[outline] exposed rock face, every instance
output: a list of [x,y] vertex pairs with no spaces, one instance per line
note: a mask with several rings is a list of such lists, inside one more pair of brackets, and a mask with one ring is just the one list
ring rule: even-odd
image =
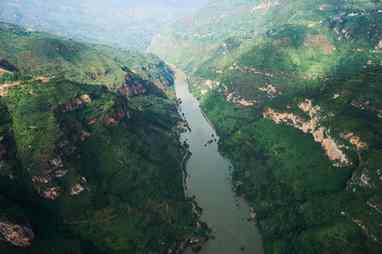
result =
[[321,127],[317,129],[313,132],[313,135],[315,142],[322,143],[324,141],[325,137],[325,133],[326,129],[322,127]]
[[88,121],[88,125],[93,125],[97,123],[97,118],[93,118]]
[[268,96],[272,98],[273,98],[280,94],[280,93],[273,85],[269,84],[265,85],[267,86],[261,87],[258,89],[261,91],[267,93]]
[[79,184],[75,184],[71,189],[71,191],[70,195],[72,196],[76,196],[83,192],[85,189],[82,185],[78,183]]
[[49,188],[43,192],[42,191],[42,196],[47,199],[52,200],[56,200],[60,195],[62,191],[61,188],[57,187],[53,187]]
[[219,85],[219,82],[212,80],[207,80],[206,79],[205,84],[209,89],[212,89]]
[[47,176],[33,176],[32,179],[32,183],[35,184],[47,184],[51,181],[51,177]]
[[250,212],[248,220],[253,222],[256,223],[257,221],[257,214],[254,208],[250,208]]
[[197,83],[200,88],[200,91],[202,95],[206,95],[210,90],[212,90],[217,87],[221,85],[222,84],[218,81],[214,80],[210,80],[198,79],[199,80],[194,80],[191,82],[196,83]]
[[90,133],[85,131],[81,131],[80,138],[81,141],[84,141],[88,139],[91,135]]
[[140,83],[138,84],[126,84],[120,88],[119,89],[118,91],[123,95],[128,97],[142,95],[146,93],[146,90],[144,86]]
[[237,102],[237,104],[243,107],[251,107],[256,106],[256,101],[254,100],[247,100],[243,98],[240,98]]
[[88,104],[92,102],[92,100],[90,96],[86,94],[82,95],[78,98],[82,101],[82,102]]
[[264,111],[263,116],[272,120],[277,124],[286,123],[292,125],[297,128],[302,128],[303,123],[304,123],[303,119],[297,116],[292,113],[290,113],[284,112],[286,113],[281,112],[277,112],[270,108],[269,108]]
[[313,106],[313,104],[311,100],[306,99],[306,100],[301,103],[298,105],[300,109],[304,112],[309,114],[310,117],[314,117],[320,110],[320,107],[318,106]]
[[368,148],[368,144],[361,140],[361,138],[353,133],[354,132],[351,132],[344,135],[343,136],[344,139],[348,141],[359,151],[364,150]]
[[232,93],[226,93],[225,95],[226,101],[230,102],[237,105],[241,107],[251,107],[256,106],[256,103],[258,103],[254,100],[248,100],[236,95],[234,92],[230,92]]
[[376,45],[375,49],[377,50],[381,50],[382,48],[382,41],[381,39],[377,45]]
[[55,158],[49,161],[49,163],[51,167],[56,169],[57,168],[62,168],[63,166],[63,162],[61,158],[57,157],[58,158]]
[[0,233],[6,241],[13,245],[13,246],[26,248],[31,246],[34,238],[34,234],[32,230],[28,227],[15,224],[7,222],[0,222]]
[[362,173],[360,178],[361,186],[370,187],[371,185],[370,180],[371,182],[371,178],[367,175],[364,173]]
[[[88,232],[100,229],[110,221],[128,222],[135,218],[149,220],[157,215],[156,211],[148,210],[144,207],[161,207],[166,205],[167,209],[156,227],[182,239],[187,237],[191,229],[176,224],[186,225],[190,221],[194,222],[194,216],[189,212],[181,214],[188,217],[174,223],[175,213],[180,214],[179,207],[190,207],[190,201],[182,196],[184,190],[181,181],[175,180],[182,177],[182,169],[177,167],[185,150],[180,146],[175,125],[180,117],[172,100],[160,94],[152,82],[137,75],[134,80],[128,80],[130,86],[133,82],[135,94],[141,93],[140,88],[147,90],[147,94],[134,102],[117,94],[115,84],[122,84],[123,73],[120,69],[120,62],[130,62],[130,53],[124,52],[120,60],[113,60],[114,49],[110,54],[104,51],[95,68],[94,61],[99,49],[47,35],[44,39],[23,43],[22,48],[16,46],[21,55],[27,49],[26,58],[32,63],[11,76],[2,76],[1,81],[22,77],[21,83],[7,84],[0,84],[0,90],[8,92],[9,98],[0,98],[0,176],[3,193],[0,194],[0,253],[27,253],[50,254],[57,246],[62,253],[79,253],[83,251],[83,237],[91,245],[95,252],[106,249],[110,252],[128,252],[132,245],[138,246],[143,242],[132,235],[121,234],[118,228],[109,229],[105,228],[90,237]],[[136,191],[141,195],[150,197],[133,204],[133,198],[120,199],[115,202],[102,204],[100,209],[92,209],[92,200],[102,188],[109,189],[112,184],[121,183],[121,187],[115,192],[101,192],[107,200],[128,191],[134,179],[119,179],[118,170],[128,170],[135,166],[136,172],[151,168],[141,177],[148,185]],[[66,56],[74,54],[84,54],[76,65],[64,60],[63,73],[54,78],[56,68],[49,68],[49,60],[55,62],[56,56],[61,59],[61,53]],[[131,144],[141,140],[146,158],[126,164],[123,159],[126,154],[137,159],[142,152],[120,144]],[[88,69],[103,70],[109,72],[107,77],[100,77],[103,82],[88,82],[84,74]],[[145,246],[137,247],[137,252],[163,252],[167,246],[176,247],[177,240],[166,242],[158,249],[147,250]],[[155,186],[148,187],[152,178],[160,177],[165,188],[155,190]],[[128,230],[137,234],[143,233],[148,229],[138,223]],[[84,228],[79,228],[78,223],[83,224],[83,211],[89,211],[88,218],[90,223]],[[37,47],[46,53],[31,55],[28,46]],[[136,118],[129,128],[125,128],[130,111]],[[114,131],[104,125],[104,118],[106,124],[121,124]],[[94,169],[90,162],[99,159],[103,162]],[[94,182],[87,182],[80,173],[89,174],[89,180],[96,178]],[[164,147],[174,152],[156,155]],[[146,73],[148,77],[157,73],[154,67]],[[124,206],[134,213],[129,215],[122,212]],[[61,230],[62,227],[76,233],[69,235]],[[175,166],[166,172],[166,162]],[[56,46],[65,48],[56,55]],[[50,233],[54,234],[51,241],[45,238]],[[172,198],[165,195],[170,192],[176,193]],[[158,157],[154,163],[149,162],[151,157]],[[99,141],[107,144],[94,147]],[[166,176],[173,176],[169,185]],[[139,58],[138,65],[147,60]],[[36,72],[47,76],[33,76]],[[103,238],[101,245],[98,245],[101,234]],[[119,243],[117,247],[113,242],[116,238]],[[2,35],[9,35],[0,28]],[[20,38],[26,34],[20,30]],[[2,54],[7,50],[0,46]],[[155,110],[145,105],[155,107],[161,110]],[[104,216],[103,210],[111,212]],[[47,68],[37,69],[44,64]],[[13,59],[18,57],[11,52]],[[22,250],[30,245],[30,249]],[[48,221],[54,222],[51,226]],[[91,146],[95,149],[87,149]]]
[[328,157],[331,161],[335,161],[339,163],[334,165],[339,166],[349,165],[350,163],[347,157],[339,147],[335,141],[335,140],[330,137],[328,137],[323,140],[321,144],[324,149],[325,150]]
[[34,187],[40,195],[42,197],[46,199],[52,200],[56,200],[62,193],[62,189],[53,183],[55,179],[63,178],[69,171],[64,169],[64,165],[62,160],[59,156],[48,161],[48,169],[44,171],[41,175],[36,175],[32,176],[32,182]]
[[8,90],[17,86],[21,84],[21,82],[19,81],[14,82],[1,84],[0,85],[0,97],[3,97],[8,96]]
[[273,121],[277,124],[285,123],[306,133],[310,133],[314,137],[315,142],[320,143],[329,159],[334,162],[334,165],[340,167],[350,165],[351,163],[344,152],[340,148],[340,147],[332,137],[328,133],[327,129],[319,125],[320,121],[319,114],[320,110],[320,106],[314,106],[311,100],[306,100],[298,105],[301,110],[302,111],[309,115],[310,120],[305,120],[299,116],[292,113],[286,112],[277,112],[269,108],[264,111],[263,116]]
[[65,104],[64,103],[62,111],[65,112],[70,112],[79,109],[92,102],[92,100],[90,96],[86,94],[85,94],[71,100]]
[[103,120],[104,124],[107,126],[115,126],[121,122],[121,120],[125,118],[125,117],[129,117],[129,114],[124,112],[119,112],[111,116],[106,116]]
[[57,170],[56,172],[55,170],[55,176],[54,174],[55,178],[63,178],[68,172],[68,170]]
[[5,75],[3,74],[10,73],[8,71],[0,67],[0,76]]
[[50,80],[50,78],[46,76],[38,76],[34,78],[34,81],[38,81],[42,83],[48,83]]
[[118,90],[119,93],[127,97],[142,95],[146,94],[147,91],[143,83],[144,81],[136,77],[136,76],[137,75],[130,71],[128,71],[125,77],[125,81],[124,83]]

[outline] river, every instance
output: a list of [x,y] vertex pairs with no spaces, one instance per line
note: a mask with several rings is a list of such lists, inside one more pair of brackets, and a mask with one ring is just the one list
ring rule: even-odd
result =
[[[250,209],[247,203],[241,198],[237,197],[232,187],[231,175],[230,171],[231,163],[219,154],[217,141],[205,146],[207,142],[215,137],[218,139],[214,129],[203,115],[199,106],[199,103],[188,90],[188,85],[185,74],[176,69],[176,85],[175,83],[177,97],[182,100],[180,111],[184,116],[192,130],[181,135],[182,142],[186,140],[190,147],[190,151],[192,155],[187,163],[186,167],[188,175],[186,182],[188,195],[195,196],[198,204],[203,210],[201,219],[205,222],[212,228],[215,239],[207,242],[200,253],[205,254],[234,254],[238,253],[259,254],[263,254],[262,240],[257,227],[254,223],[248,221]],[[192,253],[190,249],[187,254]]]

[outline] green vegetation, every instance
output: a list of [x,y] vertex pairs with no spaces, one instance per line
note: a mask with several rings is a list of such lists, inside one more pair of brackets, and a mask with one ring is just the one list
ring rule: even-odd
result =
[[17,67],[18,74],[22,76],[40,76],[57,77],[77,82],[83,82],[89,84],[104,84],[111,88],[115,88],[119,87],[125,78],[125,74],[121,67],[125,67],[134,70],[145,79],[152,81],[158,85],[163,82],[164,88],[173,85],[172,74],[168,67],[161,60],[154,56],[132,51],[123,51],[104,46],[85,44],[44,33],[29,32],[24,29],[14,25],[4,23],[0,23],[0,41],[2,45],[0,52],[1,59],[6,59],[8,63]]
[[[177,124],[181,120],[174,101],[165,95],[171,88],[173,79],[168,67],[156,57],[98,46],[84,44],[41,33],[32,33],[12,25],[0,24],[0,40],[2,45],[0,52],[1,67],[7,71],[0,81],[0,174],[0,252],[10,254],[36,253],[40,254],[97,253],[164,253],[170,249],[175,250],[194,233],[196,215],[192,214],[192,201],[185,197],[181,165],[185,151],[179,142]],[[3,222],[23,226],[32,244],[29,248],[15,247],[15,240],[7,239]],[[121,89],[128,91],[125,96]],[[129,70],[130,66],[136,73]]]
[[[190,89],[201,100],[202,108],[215,126],[221,138],[220,151],[234,163],[233,179],[238,193],[244,195],[257,212],[258,225],[264,237],[266,253],[380,253],[382,249],[382,191],[381,187],[382,139],[382,92],[380,84],[382,77],[382,6],[380,1],[337,1],[327,0],[307,1],[303,0],[283,1],[261,0],[257,1],[211,1],[210,6],[195,16],[194,21],[169,28],[152,46],[153,52],[184,68],[190,76]],[[328,141],[315,137],[306,129],[291,120],[277,122],[266,115],[270,108],[281,117],[293,117],[313,126],[313,131],[324,127],[324,137],[332,140],[351,163],[341,165],[331,160],[324,148]],[[310,112],[304,112],[300,105],[307,101],[312,103]],[[175,41],[175,48],[170,51],[164,46],[169,41]]]

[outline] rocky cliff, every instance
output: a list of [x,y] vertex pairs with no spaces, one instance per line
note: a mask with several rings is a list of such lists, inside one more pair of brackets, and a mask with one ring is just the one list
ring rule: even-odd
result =
[[[124,58],[129,52],[121,51],[117,61],[113,54],[118,50],[84,44],[47,34],[29,32],[19,27],[7,24],[0,24],[0,64],[1,69],[0,86],[0,252],[10,254],[43,253],[165,253],[175,251],[183,241],[192,235],[195,222],[191,201],[185,197],[181,165],[185,150],[178,141],[178,131],[176,127],[181,119],[177,113],[176,102],[165,95],[172,90],[172,77],[164,63],[142,54],[139,62],[151,68],[138,66],[137,54]],[[139,68],[136,73],[129,68]]]
[[[337,1],[325,0],[315,1],[250,0],[246,1],[210,1],[210,5],[195,16],[164,31],[153,43],[152,50],[165,58],[178,64],[189,72],[191,89],[200,100],[203,108],[221,136],[220,150],[235,163],[234,178],[238,194],[245,196],[256,212],[257,221],[265,240],[266,253],[378,253],[382,251],[381,209],[382,205],[381,178],[381,120],[382,96],[380,82],[382,75],[382,57],[380,44],[382,37],[382,6],[380,1]],[[174,50],[167,50],[164,46],[170,40]]]

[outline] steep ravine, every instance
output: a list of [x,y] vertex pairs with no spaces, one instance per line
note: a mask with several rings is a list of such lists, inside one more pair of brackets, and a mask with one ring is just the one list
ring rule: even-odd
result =
[[211,227],[213,231],[214,239],[208,241],[203,247],[200,253],[211,254],[224,254],[241,253],[262,254],[263,250],[261,237],[255,223],[249,220],[250,214],[250,208],[246,202],[241,198],[236,196],[232,184],[230,171],[231,163],[219,154],[217,142],[218,138],[213,128],[203,115],[198,102],[189,91],[185,74],[179,70],[176,70],[176,95],[182,102],[180,106],[180,110],[189,124],[191,131],[185,133],[181,136],[182,142],[186,141],[192,154],[186,166],[188,177],[186,181],[188,194],[190,196],[194,196],[199,206],[203,209],[201,219]]

